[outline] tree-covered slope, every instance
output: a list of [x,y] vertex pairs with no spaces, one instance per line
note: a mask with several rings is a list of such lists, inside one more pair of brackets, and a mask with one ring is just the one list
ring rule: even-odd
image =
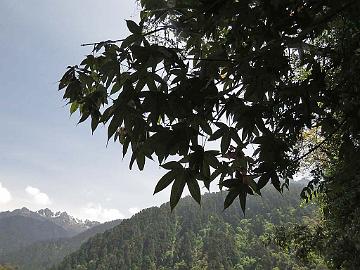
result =
[[79,250],[69,256],[55,269],[59,270],[76,269],[116,270],[141,269],[147,270],[156,269],[191,269],[195,270],[206,269],[277,269],[273,267],[284,269],[306,269],[310,266],[301,267],[288,255],[280,251],[270,243],[272,230],[274,225],[303,220],[304,216],[312,215],[312,208],[298,208],[300,185],[294,185],[292,192],[286,192],[283,196],[272,190],[267,190],[262,197],[256,197],[249,199],[245,218],[237,202],[223,212],[224,193],[208,194],[202,197],[203,207],[198,207],[190,197],[183,198],[172,214],[168,203],[159,207],[155,207],[144,210],[110,230],[96,236],[81,246]]
[[61,262],[65,256],[75,251],[80,248],[81,244],[88,240],[91,237],[99,233],[102,233],[107,230],[112,228],[117,225],[120,224],[121,220],[115,220],[113,221],[104,223],[93,227],[73,237],[38,242],[6,254],[0,258],[0,261],[16,265],[18,269],[29,270],[45,270],[56,264]]
[[0,270],[13,270],[16,268],[11,267],[13,266],[5,265],[0,265]]

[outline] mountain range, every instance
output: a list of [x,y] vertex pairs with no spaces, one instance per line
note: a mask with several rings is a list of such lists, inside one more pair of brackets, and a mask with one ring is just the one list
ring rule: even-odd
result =
[[72,236],[84,231],[96,225],[100,224],[100,222],[94,221],[85,220],[85,221],[73,217],[66,212],[60,212],[60,211],[53,213],[49,208],[41,209],[37,211],[32,211],[24,207],[20,209],[16,209],[12,211],[0,212],[0,222],[2,222],[8,218],[13,217],[22,217],[34,219],[41,221],[49,221],[54,224],[59,226],[65,230],[68,234],[68,236]]
[[[202,196],[202,206],[197,205],[191,197],[182,198],[175,210],[171,212],[169,203],[143,210],[129,219],[114,221],[102,224],[79,220],[64,213],[53,213],[49,208],[33,212],[23,208],[10,212],[0,213],[0,246],[2,250],[0,257],[0,265],[11,264],[22,270],[163,270],[217,270],[286,269],[302,270],[311,269],[328,269],[319,262],[301,262],[291,252],[280,249],[273,240],[277,226],[287,226],[294,223],[301,224],[313,219],[316,215],[315,205],[300,206],[300,192],[304,186],[302,182],[291,184],[291,191],[279,194],[276,190],[268,188],[259,196],[248,197],[245,216],[237,202],[224,211],[223,204],[227,192],[209,193]],[[11,244],[4,249],[4,243]]]
[[81,243],[97,233],[102,232],[120,223],[120,220],[101,224],[97,221],[81,220],[73,217],[65,212],[53,212],[47,208],[36,211],[32,211],[24,207],[20,209],[0,213],[0,263],[10,263],[15,264],[26,270],[33,269],[45,269],[51,266],[56,262],[60,262],[65,256],[80,247]]
[[16,265],[18,269],[27,270],[44,270],[48,269],[54,265],[60,263],[64,258],[66,256],[80,248],[80,246],[90,238],[96,235],[114,227],[120,224],[121,220],[112,221],[97,225],[72,237],[57,239],[52,239],[44,241],[39,241],[16,250],[5,254],[0,260],[1,263],[8,263],[12,265]]

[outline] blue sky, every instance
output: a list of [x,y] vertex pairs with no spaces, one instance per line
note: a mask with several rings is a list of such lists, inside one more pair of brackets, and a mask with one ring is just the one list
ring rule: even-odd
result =
[[1,0],[0,5],[0,49],[1,53],[0,68],[0,125],[0,212],[25,206],[35,210],[46,207],[56,210],[66,211],[78,217],[105,221],[113,218],[128,217],[137,210],[167,201],[169,194],[168,190],[157,195],[152,195],[157,180],[162,174],[161,169],[155,164],[148,163],[144,172],[139,172],[136,168],[129,172],[127,160],[122,160],[120,145],[110,143],[106,148],[106,129],[98,129],[93,136],[88,123],[77,126],[77,115],[69,116],[69,110],[57,89],[57,82],[65,71],[68,65],[78,64],[84,55],[90,53],[91,47],[80,47],[82,43],[120,38],[127,35],[125,19],[138,20],[138,9],[134,0],[107,0],[103,1],[87,0],[57,0],[49,1]]

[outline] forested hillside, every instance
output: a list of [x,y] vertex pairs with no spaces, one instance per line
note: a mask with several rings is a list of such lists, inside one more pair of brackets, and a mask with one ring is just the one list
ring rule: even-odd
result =
[[81,244],[88,240],[91,237],[99,233],[102,233],[107,230],[112,228],[117,225],[120,224],[121,220],[115,220],[113,221],[104,223],[93,227],[73,237],[69,238],[56,239],[38,242],[9,253],[3,255],[0,259],[0,261],[16,265],[18,269],[29,270],[43,270],[48,269],[54,265],[61,262],[65,256],[75,251],[80,248]]
[[314,207],[299,208],[299,199],[300,185],[294,185],[292,192],[286,192],[283,196],[273,190],[265,190],[263,197],[253,197],[249,201],[245,218],[238,203],[223,211],[224,193],[217,193],[203,195],[203,206],[199,207],[189,196],[181,200],[179,205],[171,214],[169,204],[146,209],[112,229],[89,240],[77,251],[68,257],[55,269],[59,270],[76,269],[116,270],[123,269],[160,269],[164,270],[177,269],[210,270],[233,269],[324,269],[319,265],[300,265],[292,254],[287,254],[279,250],[271,241],[274,226],[296,221],[300,222],[307,216],[313,215]]
[[13,266],[5,265],[0,265],[0,270],[13,270],[16,268],[11,267]]

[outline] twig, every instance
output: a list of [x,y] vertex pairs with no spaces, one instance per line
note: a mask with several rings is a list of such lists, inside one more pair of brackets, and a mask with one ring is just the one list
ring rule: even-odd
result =
[[319,148],[330,139],[333,135],[337,133],[341,127],[345,124],[346,120],[347,119],[344,119],[335,130],[328,135],[324,140],[315,146],[306,153],[301,156],[294,161],[294,163],[295,163],[301,160],[312,153],[313,152]]
[[[98,42],[89,43],[81,44],[81,46],[93,46],[98,45],[102,43],[107,44],[112,43],[116,43],[121,42],[125,40],[126,40],[126,38],[124,39],[110,40]],[[167,25],[167,26],[162,27],[148,32],[141,35],[144,37],[160,31],[165,30],[169,28],[173,28],[175,27],[171,25]]]

